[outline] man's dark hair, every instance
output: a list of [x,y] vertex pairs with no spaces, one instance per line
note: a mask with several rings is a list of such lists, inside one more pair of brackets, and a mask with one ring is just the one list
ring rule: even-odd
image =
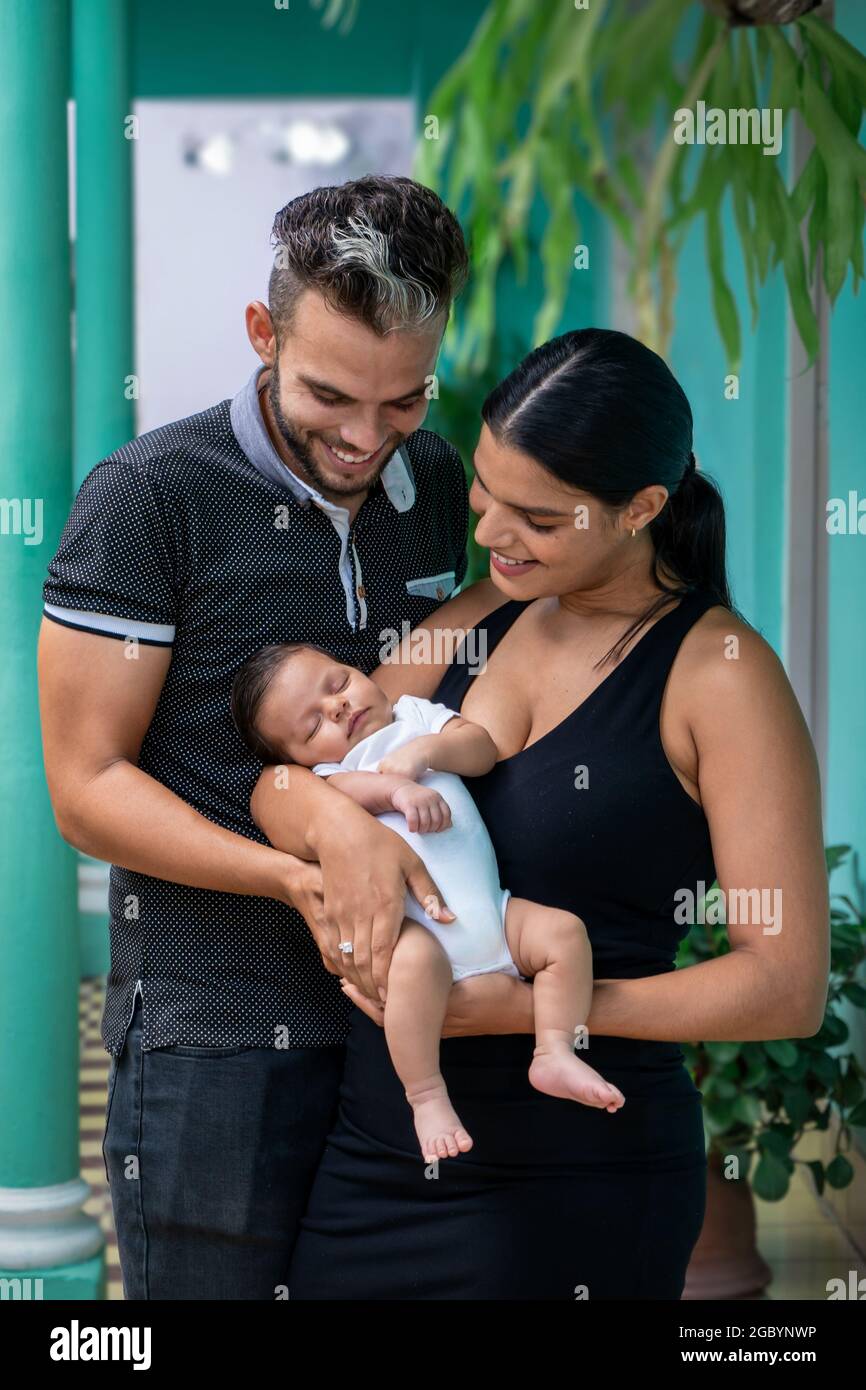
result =
[[264,764],[288,762],[283,750],[263,737],[258,731],[257,722],[260,706],[274,676],[285,660],[302,651],[316,651],[333,660],[332,653],[312,643],[284,643],[266,646],[249,657],[238,670],[233,681],[231,693],[231,713],[237,730],[250,752]]
[[467,280],[469,258],[458,221],[433,190],[409,178],[370,175],[339,185],[319,187],[292,200],[276,214],[272,232],[275,255],[268,288],[269,308],[278,341],[289,327],[297,298],[307,288],[317,289],[338,312],[360,320],[381,336],[392,330],[418,330],[447,310]]

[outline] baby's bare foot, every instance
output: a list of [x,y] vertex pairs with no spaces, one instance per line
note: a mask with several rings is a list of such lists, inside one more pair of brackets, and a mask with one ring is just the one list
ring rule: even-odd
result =
[[592,1067],[570,1052],[557,1050],[536,1052],[529,1070],[529,1082],[541,1092],[560,1098],[573,1099],[586,1104],[614,1112],[624,1104],[624,1097],[618,1088],[607,1082]]
[[461,1123],[450,1102],[444,1082],[439,1082],[405,1092],[413,1111],[414,1123],[422,1154],[425,1161],[454,1157],[473,1148],[473,1141]]

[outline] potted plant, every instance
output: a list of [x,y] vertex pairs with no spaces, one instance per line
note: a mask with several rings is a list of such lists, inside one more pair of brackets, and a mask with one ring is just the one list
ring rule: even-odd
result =
[[[830,978],[825,1016],[819,1032],[812,1037],[754,1042],[714,1042],[683,1045],[687,1063],[703,1097],[708,1164],[707,1210],[704,1226],[689,1267],[684,1299],[717,1299],[755,1296],[770,1282],[771,1272],[756,1248],[754,1193],[769,1202],[784,1198],[797,1164],[808,1166],[819,1196],[827,1186],[844,1189],[855,1173],[845,1152],[850,1148],[852,1127],[866,1127],[863,1070],[852,1052],[831,1056],[829,1050],[845,1043],[850,1032],[839,1011],[844,1002],[866,1008],[866,988],[856,979],[866,955],[866,912],[848,896],[831,895]],[[681,944],[676,965],[686,966],[726,954],[729,949],[724,923],[715,921],[709,904],[719,895],[715,885],[705,898],[706,908]],[[834,1118],[839,1123],[831,1161],[797,1159],[795,1150],[805,1132],[828,1130]],[[851,847],[834,846],[825,850],[829,873],[845,861]]]

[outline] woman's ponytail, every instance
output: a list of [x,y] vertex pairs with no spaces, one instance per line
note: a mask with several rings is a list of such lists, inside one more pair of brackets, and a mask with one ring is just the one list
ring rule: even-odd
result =
[[663,573],[673,574],[686,588],[706,590],[713,595],[718,603],[728,608],[732,605],[726,569],[726,526],[723,500],[715,482],[697,469],[693,452],[679,483],[649,527],[656,554],[656,572],[660,583],[664,584]]

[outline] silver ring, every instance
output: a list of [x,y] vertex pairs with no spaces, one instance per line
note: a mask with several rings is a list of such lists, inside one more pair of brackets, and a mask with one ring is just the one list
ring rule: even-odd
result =
[[339,950],[345,954],[353,954],[353,943],[349,941],[339,943]]

